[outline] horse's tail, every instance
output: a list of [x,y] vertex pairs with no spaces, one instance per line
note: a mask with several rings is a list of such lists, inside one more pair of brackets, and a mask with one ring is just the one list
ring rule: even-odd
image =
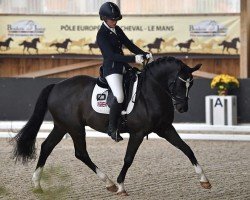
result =
[[143,48],[148,47],[148,45],[144,45]]
[[18,45],[20,46],[24,45],[24,41],[20,44]]
[[52,43],[50,46],[50,47],[55,46],[56,46],[56,43]]
[[44,119],[44,117],[47,111],[47,101],[50,93],[55,84],[51,84],[44,88],[40,94],[40,95],[36,103],[35,108],[32,115],[29,120],[26,124],[12,140],[14,144],[13,158],[17,161],[22,161],[23,164],[27,163],[30,160],[35,159],[36,155],[36,149],[35,144],[37,135],[41,125]]

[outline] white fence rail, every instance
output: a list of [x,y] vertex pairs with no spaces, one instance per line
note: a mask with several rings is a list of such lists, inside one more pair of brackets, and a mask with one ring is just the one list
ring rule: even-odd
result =
[[[250,141],[250,124],[243,124],[235,126],[220,126],[201,124],[177,123],[175,123],[174,126],[180,135],[182,139],[187,140],[217,140],[240,141]],[[25,125],[26,121],[0,121],[0,138],[7,138],[15,136],[18,131]],[[49,121],[45,121],[42,125],[38,134],[37,138],[46,138],[50,132],[53,128],[53,123]],[[86,137],[108,137],[107,134],[98,132],[94,130],[89,127],[86,127]],[[154,133],[149,134],[149,138],[160,138]],[[123,138],[128,138],[130,134],[122,134]],[[67,134],[65,138],[69,137]]]

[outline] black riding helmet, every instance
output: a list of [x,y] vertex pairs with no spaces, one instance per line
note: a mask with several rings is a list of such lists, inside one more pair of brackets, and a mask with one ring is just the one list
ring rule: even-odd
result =
[[117,20],[117,21],[122,19],[122,14],[121,16],[120,10],[118,6],[112,2],[107,2],[105,3],[100,7],[99,14],[101,20],[111,19],[112,20]]

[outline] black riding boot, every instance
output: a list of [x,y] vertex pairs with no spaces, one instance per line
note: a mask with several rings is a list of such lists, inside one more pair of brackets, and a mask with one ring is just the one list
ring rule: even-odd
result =
[[118,103],[116,99],[115,99],[112,105],[111,105],[109,117],[109,120],[108,135],[112,137],[111,138],[117,142],[122,141],[120,140],[124,140],[123,139],[117,131],[118,127],[118,124],[122,109],[122,103]]

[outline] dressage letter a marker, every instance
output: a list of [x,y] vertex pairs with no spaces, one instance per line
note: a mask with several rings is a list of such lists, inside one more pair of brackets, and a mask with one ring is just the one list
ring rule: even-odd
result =
[[219,106],[223,107],[222,103],[220,99],[221,98],[217,98],[217,99],[214,106],[215,108],[217,105],[221,105]]

